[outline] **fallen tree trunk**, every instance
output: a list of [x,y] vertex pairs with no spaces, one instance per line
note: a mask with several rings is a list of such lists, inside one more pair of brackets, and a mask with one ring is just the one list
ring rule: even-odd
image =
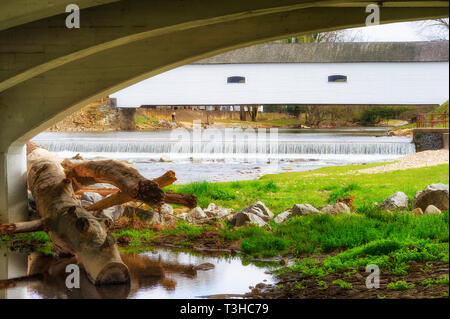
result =
[[108,224],[104,221],[95,217],[81,206],[75,196],[71,180],[67,178],[59,159],[44,149],[35,148],[28,156],[28,185],[36,202],[38,212],[44,221],[43,226],[47,231],[57,251],[75,255],[78,261],[84,268],[90,279],[96,284],[124,283],[129,281],[129,272],[127,267],[122,261],[113,237],[108,232]]
[[[71,161],[65,160],[62,164],[65,170],[66,175],[77,187],[76,194],[89,191],[108,193],[112,195],[101,200],[89,206],[85,207],[87,211],[100,211],[110,207],[123,204],[131,201],[135,201],[143,202],[154,207],[159,207],[163,202],[171,204],[177,204],[192,208],[197,207],[197,199],[194,195],[188,194],[178,194],[171,192],[164,193],[160,188],[168,186],[172,184],[177,180],[173,171],[168,171],[163,175],[153,180],[149,180],[144,177],[135,169],[115,160],[95,161],[89,161],[78,163],[72,163]],[[109,183],[121,189],[116,192],[111,189],[99,192],[100,189],[91,189],[86,187],[98,183]]]
[[83,187],[85,188],[78,189],[75,193],[76,195],[80,195],[86,192],[92,192],[100,194],[102,196],[106,196],[120,192],[119,191],[119,189],[115,188],[93,188]]
[[137,170],[118,161],[114,160],[92,161],[87,161],[80,163],[76,163],[66,160],[61,164],[64,168],[66,177],[72,181],[76,188],[75,191],[83,187],[99,183],[108,183],[114,185],[131,198],[148,204],[152,206],[161,204],[164,197],[164,193],[160,188],[157,182],[144,178]]
[[[169,192],[164,193],[161,188],[170,185],[176,181],[175,172],[169,171],[154,180],[147,180],[135,169],[115,160],[97,161],[90,161],[79,163],[73,163],[68,160],[63,161],[48,151],[31,142],[27,144],[28,168],[28,186],[35,200],[41,219],[35,221],[0,225],[0,233],[20,233],[41,230],[47,231],[54,246],[58,252],[73,254],[84,267],[90,279],[96,284],[119,283],[130,281],[129,270],[122,261],[113,237],[108,233],[108,229],[112,226],[110,220],[96,217],[88,211],[100,211],[109,207],[122,204],[131,201],[139,201],[158,208],[163,202],[181,205],[192,208],[197,206],[197,199],[194,195]],[[81,207],[75,195],[90,191],[110,196],[86,208]],[[107,183],[118,188],[97,189],[87,187],[98,183]]]
[[41,219],[37,219],[39,220],[36,220],[25,222],[10,223],[4,224],[0,224],[0,234],[6,234],[25,233],[39,231],[43,230],[43,220]]
[[[123,204],[131,201],[135,201],[135,199],[131,198],[127,193],[118,192],[95,203],[89,206],[85,207],[87,211],[100,211],[108,208],[114,206]],[[186,194],[174,193],[169,191],[164,194],[164,198],[163,200],[165,203],[174,204],[185,206],[191,208],[195,208],[197,205],[197,199],[195,195],[190,194]]]
[[195,195],[189,194],[174,193],[170,191],[168,191],[167,193],[166,191],[164,198],[164,202],[167,203],[175,204],[185,206],[189,208],[195,208],[197,205],[197,198]]
[[[93,204],[89,206],[85,207],[88,211],[98,211],[106,209],[110,207],[123,204],[132,201],[138,201],[139,199],[131,197],[127,192],[118,191],[110,196]],[[153,180],[160,188],[170,185],[177,180],[173,171],[168,171],[163,175]],[[82,188],[86,191],[93,191],[89,189]],[[134,173],[133,168],[127,167]],[[71,174],[71,172],[67,172],[66,174]],[[66,165],[69,169],[70,165]]]

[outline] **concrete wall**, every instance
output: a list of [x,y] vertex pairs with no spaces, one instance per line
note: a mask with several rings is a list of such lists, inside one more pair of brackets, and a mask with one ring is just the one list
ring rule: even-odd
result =
[[135,120],[136,109],[134,108],[121,108],[119,111],[119,126],[121,130],[128,131],[134,131],[136,128],[136,118]]
[[444,148],[445,144],[444,143],[444,134],[447,133],[447,150],[448,148],[448,135],[449,129],[441,128],[425,128],[423,129],[415,129],[413,132],[413,139],[416,146],[416,150],[417,152],[429,150],[438,150]]

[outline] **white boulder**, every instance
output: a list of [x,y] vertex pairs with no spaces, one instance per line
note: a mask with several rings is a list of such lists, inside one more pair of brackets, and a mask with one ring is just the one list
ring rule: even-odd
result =
[[389,197],[380,204],[379,203],[378,208],[385,210],[395,211],[396,210],[404,210],[408,209],[409,201],[409,200],[408,196],[404,193],[399,191]]

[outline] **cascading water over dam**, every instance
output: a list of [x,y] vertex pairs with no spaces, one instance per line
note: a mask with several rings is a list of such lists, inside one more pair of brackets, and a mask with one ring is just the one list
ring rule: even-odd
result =
[[394,159],[415,152],[415,148],[411,138],[386,136],[386,128],[349,128],[345,129],[314,129],[308,130],[278,129],[275,134],[270,134],[269,130],[234,130],[231,135],[227,135],[224,130],[175,131],[171,130],[148,132],[65,133],[44,132],[35,137],[33,141],[65,158],[72,158],[79,153],[83,159],[111,158],[126,161],[141,172],[146,178],[153,178],[162,174],[169,169],[176,171],[179,178],[185,182],[200,181],[227,181],[255,179],[266,174],[279,173],[287,170],[298,171],[310,170],[326,166],[358,164]]
[[275,153],[287,158],[291,155],[354,155],[358,154],[365,155],[407,155],[415,152],[415,147],[410,138],[361,136],[330,136],[326,137],[312,134],[292,134],[280,133],[274,138],[268,135],[263,138],[246,134],[234,134],[231,139],[215,134],[215,139],[208,138],[208,136],[199,139],[191,136],[180,138],[165,135],[158,132],[143,132],[131,134],[108,134],[104,136],[97,134],[88,134],[84,136],[63,134],[55,138],[47,133],[41,135],[34,141],[54,152],[95,153],[168,154],[213,154],[217,155],[230,153],[239,154],[252,154],[257,153],[261,155]]

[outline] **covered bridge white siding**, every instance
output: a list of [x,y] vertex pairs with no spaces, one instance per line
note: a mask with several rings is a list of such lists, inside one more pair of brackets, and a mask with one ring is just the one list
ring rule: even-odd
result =
[[[258,52],[266,52],[267,57],[249,57],[245,49],[232,52],[227,56],[217,57],[194,64],[181,67],[150,78],[113,94],[111,97],[116,98],[118,107],[138,107],[142,105],[231,105],[254,104],[406,104],[440,104],[449,99],[448,41],[447,53],[436,57],[431,50],[428,57],[422,51],[418,55],[417,49],[414,56],[392,57],[392,61],[383,56],[377,55],[375,48],[379,48],[379,44],[370,46],[362,53],[366,55],[347,58],[343,56],[323,57],[312,56],[308,58],[298,46],[294,53],[302,55],[299,57],[286,55],[283,51],[286,45],[277,51],[283,53],[286,63],[280,62],[280,57],[275,55],[273,45],[267,49],[260,45]],[[343,75],[347,77],[347,82],[329,82],[330,75]],[[233,76],[245,77],[245,83],[227,83],[227,79]],[[345,50],[340,50],[340,55],[345,54]],[[350,52],[355,52],[350,48],[344,47]],[[246,63],[236,63],[242,60]]]

